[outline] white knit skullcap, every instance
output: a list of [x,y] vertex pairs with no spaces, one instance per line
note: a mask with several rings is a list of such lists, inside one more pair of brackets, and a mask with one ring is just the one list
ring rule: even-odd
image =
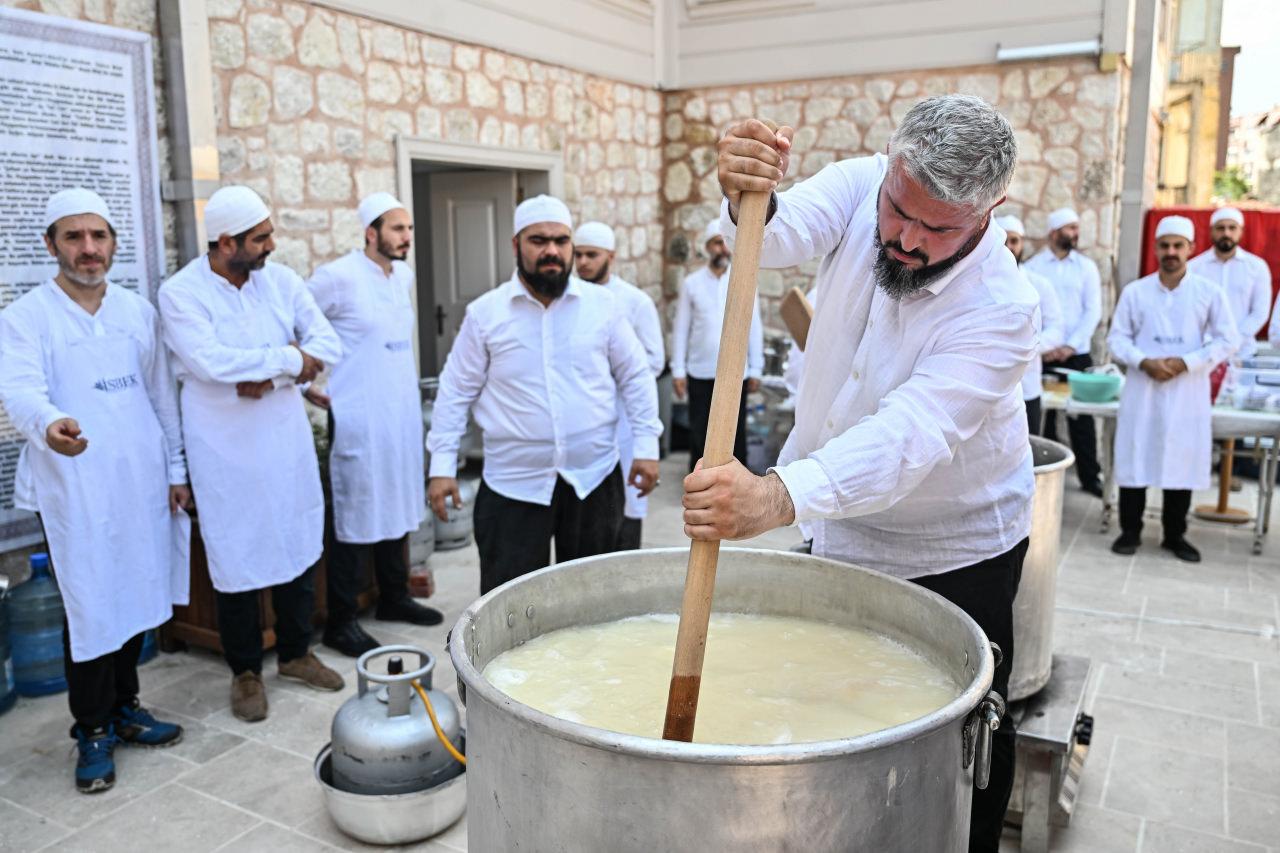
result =
[[569,210],[563,201],[552,196],[541,194],[520,203],[515,210],[514,219],[514,233],[517,235],[530,225],[549,222],[562,224],[572,230],[573,226],[572,217]]
[[616,247],[616,239],[613,229],[603,222],[591,221],[579,226],[574,234],[573,239],[575,246],[593,247],[612,252]]
[[1182,236],[1189,242],[1194,242],[1195,236],[1194,224],[1189,218],[1172,214],[1161,219],[1157,225],[1155,232],[1156,239],[1166,236]]
[[703,231],[702,236],[702,245],[705,246],[705,244],[714,238],[723,236],[719,217],[708,222]]
[[1221,220],[1232,220],[1243,226],[1244,222],[1243,214],[1239,209],[1232,207],[1224,207],[1215,210],[1211,216],[1210,221],[1211,227]]
[[271,217],[271,211],[255,191],[246,186],[234,185],[221,188],[211,196],[205,206],[204,218],[207,240],[214,241],[225,235],[234,237],[250,230]]
[[1049,214],[1047,221],[1047,229],[1051,232],[1070,224],[1075,224],[1080,222],[1079,217],[1074,209],[1068,207],[1064,207],[1056,210]]
[[1008,234],[1016,234],[1020,236],[1025,236],[1025,228],[1022,222],[1017,216],[1011,215],[1007,215],[996,218],[996,224]]
[[45,212],[45,225],[46,229],[62,218],[75,215],[90,213],[99,215],[110,225],[114,227],[109,209],[104,199],[95,192],[82,188],[69,188],[56,193],[48,199]]
[[367,228],[378,218],[395,209],[403,209],[404,205],[394,196],[387,192],[375,192],[362,200],[358,207],[358,215],[363,228]]

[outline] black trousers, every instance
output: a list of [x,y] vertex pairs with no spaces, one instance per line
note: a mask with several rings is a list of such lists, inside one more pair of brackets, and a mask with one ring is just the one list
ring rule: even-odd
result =
[[617,544],[614,551],[637,550],[641,548],[642,520],[624,517],[621,522]]
[[[690,456],[689,469],[693,470],[698,460],[703,456],[714,384],[714,379],[687,378],[688,399]],[[747,462],[746,424],[747,384],[744,380],[738,415],[738,420],[733,453],[734,457],[745,466]]]
[[[263,652],[259,590],[232,593],[216,592],[217,621],[225,659],[235,676],[247,671],[261,673]],[[272,605],[275,615],[276,649],[279,663],[284,663],[304,656],[307,652],[311,637],[311,620],[314,604],[314,564],[291,581],[271,587]]]
[[332,626],[342,625],[357,616],[357,599],[363,580],[363,558],[367,557],[372,560],[381,602],[393,603],[408,599],[408,567],[404,557],[408,534],[400,538],[367,544],[344,543],[336,540],[332,541],[327,566],[327,623]]
[[616,549],[625,501],[621,468],[616,467],[585,499],[579,499],[571,485],[557,477],[550,506],[511,499],[495,492],[482,480],[474,505],[474,531],[480,559],[481,595],[515,578],[551,564],[551,540],[555,540],[556,561],[560,562],[611,552]]
[[[1163,493],[1162,522],[1164,541],[1175,541],[1184,537],[1187,527],[1187,514],[1189,510],[1192,494],[1191,490],[1164,489]],[[1139,535],[1144,527],[1143,516],[1145,510],[1147,488],[1123,488],[1119,490],[1119,510],[1121,532]]]
[[68,687],[68,699],[71,712],[78,726],[85,731],[108,725],[117,709],[131,703],[138,696],[139,686],[137,667],[143,643],[143,634],[139,634],[129,640],[119,649],[89,661],[75,662],[71,658],[69,628],[64,618],[63,638],[65,677]]
[[[1008,552],[968,567],[940,574],[913,579],[916,583],[941,595],[961,608],[977,622],[992,642],[998,644],[1003,653],[1003,660],[995,673],[992,688],[1007,700],[1009,680],[1015,651],[1013,635],[1013,606],[1029,541],[1025,539]],[[973,853],[998,853],[999,841],[1014,779],[1015,731],[1007,716],[993,737],[990,777],[987,789],[973,791],[969,850]]]
[[1037,398],[1025,401],[1029,435],[1034,436],[1039,436],[1041,429],[1042,410],[1041,407],[1041,400],[1038,396]]
[[[1070,444],[1076,458],[1076,467],[1077,475],[1082,486],[1098,485],[1100,469],[1097,457],[1097,442],[1094,418],[1090,415],[1067,417],[1067,425]],[[1043,368],[1047,371],[1056,367],[1062,367],[1084,371],[1094,363],[1088,354],[1076,354],[1060,362],[1045,362]],[[1049,418],[1044,428],[1044,438],[1057,441],[1056,428],[1056,418]]]

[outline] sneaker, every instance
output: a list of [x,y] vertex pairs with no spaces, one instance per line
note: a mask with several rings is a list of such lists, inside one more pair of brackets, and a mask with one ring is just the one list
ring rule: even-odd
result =
[[120,742],[112,725],[101,727],[88,731],[77,725],[72,727],[71,734],[77,741],[78,757],[75,773],[76,789],[82,793],[89,794],[106,791],[113,787],[115,781],[114,748]]
[[278,674],[282,678],[301,682],[314,689],[329,692],[341,691],[346,684],[341,675],[321,662],[311,651],[301,657],[278,664]]
[[440,625],[443,621],[443,614],[438,610],[419,604],[411,598],[407,597],[398,601],[386,602],[379,600],[375,613],[377,619],[383,621],[394,621],[405,622],[417,625],[429,626]]
[[167,747],[179,743],[183,736],[183,729],[180,725],[157,720],[149,711],[140,705],[136,697],[131,703],[118,709],[114,721],[114,727],[119,739],[123,743],[149,747]]
[[268,705],[265,688],[260,673],[245,671],[233,677],[231,688],[231,703],[233,715],[240,720],[247,722],[261,721],[267,717]]
[[1177,558],[1186,562],[1195,563],[1199,563],[1201,560],[1200,552],[1183,538],[1179,538],[1175,540],[1166,540],[1161,543],[1161,548],[1172,552]]
[[342,624],[326,627],[322,639],[323,644],[349,657],[358,657],[364,653],[380,646],[379,642],[365,631],[361,625],[354,618]]
[[1112,544],[1111,549],[1114,553],[1127,556],[1135,554],[1141,543],[1140,535],[1133,533],[1123,532]]

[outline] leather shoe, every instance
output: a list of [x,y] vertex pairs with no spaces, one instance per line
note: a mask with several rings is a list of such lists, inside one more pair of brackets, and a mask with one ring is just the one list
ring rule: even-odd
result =
[[268,705],[265,688],[260,674],[250,671],[245,671],[233,677],[231,688],[231,703],[233,715],[238,719],[248,722],[256,722],[265,719],[268,713]]
[[417,625],[429,626],[440,625],[443,621],[443,615],[440,611],[419,604],[411,598],[406,598],[401,600],[385,602],[379,599],[374,616],[379,620],[405,622]]
[[355,618],[339,625],[326,627],[322,637],[323,644],[349,657],[358,657],[364,653],[380,646],[379,642],[365,631]]
[[1111,549],[1114,553],[1127,556],[1135,554],[1141,543],[1140,535],[1126,532],[1123,532],[1112,544]]
[[1187,562],[1196,563],[1201,562],[1201,556],[1200,552],[1183,538],[1173,540],[1167,540],[1161,543],[1162,548],[1171,552],[1179,559]]

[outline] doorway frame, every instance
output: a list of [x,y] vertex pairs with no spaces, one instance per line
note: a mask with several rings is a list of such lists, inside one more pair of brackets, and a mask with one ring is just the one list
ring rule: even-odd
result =
[[[481,145],[477,143],[459,143],[421,137],[396,135],[395,144],[397,197],[410,212],[416,209],[413,188],[413,161],[420,160],[469,167],[503,169],[521,172],[541,172],[547,175],[548,193],[563,199],[565,169],[563,152]],[[413,338],[415,368],[421,376],[421,357],[417,333]],[[415,322],[420,323],[417,287],[411,293]],[[415,255],[411,252],[409,262],[417,275]]]

